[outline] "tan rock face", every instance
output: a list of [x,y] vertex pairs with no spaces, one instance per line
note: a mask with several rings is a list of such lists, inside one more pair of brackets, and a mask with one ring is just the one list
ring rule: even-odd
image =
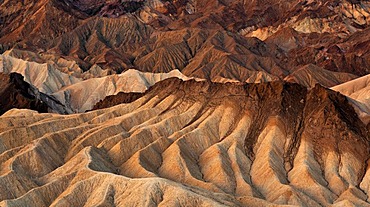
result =
[[175,77],[184,80],[192,79],[187,77],[177,70],[173,70],[168,73],[152,73],[148,72],[146,73],[135,70],[128,70],[121,74],[107,76],[100,78],[93,78],[73,84],[67,86],[53,93],[52,96],[59,100],[62,103],[72,109],[75,113],[91,110],[96,103],[108,96],[114,95],[120,92],[127,93],[144,93],[149,87],[162,80]]
[[[145,92],[151,86],[160,81],[168,78],[175,77],[185,80],[192,79],[182,74],[179,70],[173,70],[168,73],[146,73],[131,69],[126,71],[121,74],[107,75],[101,77],[101,68],[97,68],[96,74],[90,71],[89,75],[80,72],[78,75],[63,70],[63,68],[69,68],[71,65],[64,66],[46,63],[42,64],[32,61],[26,61],[7,54],[0,55],[0,72],[7,74],[13,73],[17,73],[24,76],[27,83],[34,86],[39,91],[48,95],[69,110],[62,112],[59,110],[54,110],[60,113],[73,113],[84,112],[92,109],[95,104],[107,96],[114,95],[120,92],[130,93],[131,92]],[[20,54],[14,54],[18,51],[11,51],[10,54],[22,56]],[[53,104],[48,107],[53,109]],[[74,76],[79,76],[84,78],[78,78]],[[79,67],[78,71],[82,71]]]
[[11,110],[0,117],[0,206],[55,206],[59,205],[88,206],[104,205],[111,206],[137,205],[142,206],[263,206],[275,204],[286,204],[303,206],[354,205],[368,205],[367,195],[369,194],[367,161],[369,157],[369,133],[343,95],[318,86],[310,90],[296,84],[279,82],[256,84],[224,84],[168,79],[155,85],[142,97],[131,103],[75,115],[39,114],[33,111]]

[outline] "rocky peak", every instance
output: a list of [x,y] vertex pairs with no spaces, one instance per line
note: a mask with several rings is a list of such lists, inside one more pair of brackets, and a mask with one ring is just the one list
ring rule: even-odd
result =
[[[204,104],[204,110],[222,105],[230,106],[241,114],[249,114],[253,120],[245,140],[245,147],[246,153],[253,161],[254,157],[254,149],[258,136],[266,126],[272,117],[278,117],[282,124],[287,137],[289,137],[285,151],[285,161],[287,166],[291,166],[300,143],[301,139],[308,139],[319,149],[327,145],[336,146],[340,153],[346,153],[345,145],[354,140],[361,143],[355,147],[363,146],[362,151],[355,152],[353,148],[350,153],[362,153],[362,158],[368,157],[366,154],[369,149],[369,133],[363,123],[358,117],[352,106],[348,102],[347,98],[339,93],[323,87],[318,84],[310,90],[295,83],[281,82],[283,81],[254,84],[227,83],[225,84],[207,82],[203,81],[199,82],[192,80],[184,82],[175,78],[171,78],[158,83],[148,90],[143,97],[143,99],[156,96],[162,98],[173,95],[180,99],[192,102],[200,102]],[[111,106],[118,103],[120,99],[125,103],[134,101],[143,95],[131,94],[121,94],[116,97],[112,96],[100,103],[100,106]]]

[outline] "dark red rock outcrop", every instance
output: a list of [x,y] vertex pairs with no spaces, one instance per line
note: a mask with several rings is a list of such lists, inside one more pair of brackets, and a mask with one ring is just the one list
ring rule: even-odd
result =
[[50,41],[67,32],[72,30],[82,23],[81,18],[77,15],[72,15],[59,7],[58,8],[59,1],[49,0],[32,0],[30,1],[16,0],[10,1],[0,1],[0,44],[4,45],[8,50],[13,47],[22,48],[28,48],[29,50],[40,51],[46,48],[46,47]]
[[113,106],[124,103],[130,103],[140,98],[145,94],[143,93],[129,93],[121,92],[116,95],[108,96],[102,100],[97,103],[93,108],[92,110],[94,110],[112,107]]
[[13,108],[23,108],[35,110],[39,112],[48,112],[48,106],[43,102],[32,94],[30,94],[30,85],[24,81],[22,76],[16,73],[12,73],[9,75],[7,75],[0,73],[0,115]]
[[49,112],[53,112],[61,114],[67,114],[73,112],[69,108],[65,106],[52,96],[42,93],[38,89],[32,85],[24,81],[23,76],[17,73],[6,74],[0,73],[0,97],[1,95],[0,104],[0,114],[2,114],[9,110],[13,108],[29,109],[44,113]]
[[298,35],[304,39],[300,42],[306,42],[305,45],[291,49],[287,54],[288,62],[293,66],[300,66],[308,64],[314,64],[330,71],[351,73],[360,76],[365,75],[369,73],[370,59],[370,50],[368,37],[370,34],[370,28],[355,33],[343,39],[339,38],[334,34],[326,33],[322,34]]

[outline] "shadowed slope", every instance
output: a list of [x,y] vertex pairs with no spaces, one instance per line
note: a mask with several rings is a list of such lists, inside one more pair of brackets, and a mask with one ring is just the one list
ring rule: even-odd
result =
[[67,107],[55,98],[47,94],[41,92],[34,86],[25,81],[23,76],[21,74],[15,73],[6,74],[0,73],[1,77],[0,87],[1,97],[1,101],[0,106],[1,114],[13,108],[23,108],[36,110],[40,112],[46,112],[63,114],[67,114],[72,113],[72,110]]
[[27,83],[23,81],[23,77],[20,75],[15,73],[7,74],[0,73],[0,114],[2,114],[9,110],[13,108],[24,108],[34,110],[41,112],[48,112],[48,106],[44,103],[37,97],[32,92],[31,86]]
[[168,72],[177,68],[187,76],[203,78],[215,81],[224,78],[251,82],[255,80],[276,80],[288,73],[281,68],[277,59],[270,53],[267,45],[255,38],[246,39],[240,35],[209,29],[188,28],[175,31],[156,31],[151,27],[132,17],[122,17],[117,19],[99,18],[91,19],[72,32],[64,35],[54,41],[51,45],[48,53],[62,54],[77,62],[83,70],[89,70],[91,66],[96,64],[115,73],[120,73],[126,69],[133,68],[146,72]]
[[339,92],[349,97],[349,101],[355,106],[356,110],[359,114],[361,119],[366,123],[370,123],[370,75],[367,75],[344,83],[333,87],[331,89]]
[[[69,68],[75,64],[69,62],[58,64],[60,65],[47,63],[43,64],[31,61],[27,61],[7,55],[0,55],[0,72],[7,73],[17,72],[25,77],[25,81],[34,86],[41,92],[50,96],[51,99],[55,99],[68,108],[68,113],[77,112],[83,112],[87,110],[91,110],[96,103],[101,100],[110,95],[114,95],[120,92],[144,92],[151,86],[160,81],[168,78],[175,77],[185,80],[192,79],[187,77],[177,70],[173,70],[167,73],[146,73],[131,69],[126,71],[121,74],[108,75],[100,77],[102,70],[97,66],[95,73],[91,70],[89,74],[78,74],[88,79],[77,78],[69,72]],[[88,78],[89,75],[94,77],[94,74],[100,78]],[[76,74],[81,69],[77,67]]]
[[[212,80],[221,78],[236,79],[243,82],[249,78],[253,79],[257,70],[265,79],[274,80],[278,77],[283,77],[308,64],[313,64],[326,70],[349,73],[361,76],[369,73],[369,41],[370,3],[366,1],[333,0],[308,2],[293,0],[286,1],[268,0],[260,0],[249,2],[240,0],[232,1],[207,1],[201,0],[163,1],[159,0],[139,1],[66,0],[60,1],[48,0],[23,2],[6,0],[1,3],[0,8],[2,12],[0,18],[3,23],[0,29],[0,52],[13,48],[23,48],[51,56],[68,56],[67,59],[76,61],[85,72],[96,64],[107,70],[119,73],[130,68],[148,72],[167,72],[177,68],[189,76],[195,76]],[[260,38],[259,42],[251,37]],[[47,57],[44,62],[51,61]]]
[[[245,82],[261,82],[282,79],[289,75],[289,80],[313,86],[312,82],[323,81],[325,86],[342,83],[356,76],[366,75],[370,72],[369,41],[370,3],[366,1],[333,0],[308,2],[293,0],[286,1],[268,0],[260,0],[249,2],[240,0],[232,1],[215,1],[193,0],[170,1],[154,0],[147,1],[137,0],[120,1],[84,0],[72,1],[68,0],[58,1],[51,0],[16,2],[7,0],[2,2],[1,7],[3,14],[0,19],[4,24],[0,31],[0,52],[13,48],[24,50],[24,59],[37,59],[41,63],[50,63],[62,60],[78,65],[78,69],[68,69],[71,75],[87,77],[108,75],[123,72],[128,69],[135,69],[145,72],[168,72],[177,68],[188,77],[197,77],[218,82],[229,79]],[[301,69],[312,63],[319,74],[307,78],[313,71]],[[33,55],[25,50],[34,51]],[[86,74],[79,74],[91,70]]]
[[145,92],[149,87],[162,80],[169,78],[178,78],[184,80],[192,79],[185,76],[177,70],[170,71],[169,73],[146,73],[135,70],[128,70],[123,73],[118,75],[112,75],[100,78],[93,78],[74,84],[65,87],[53,93],[52,96],[59,100],[64,104],[68,106],[76,112],[84,112],[87,110],[91,110],[96,103],[107,96],[114,95],[120,92],[128,93],[132,92],[141,93]]

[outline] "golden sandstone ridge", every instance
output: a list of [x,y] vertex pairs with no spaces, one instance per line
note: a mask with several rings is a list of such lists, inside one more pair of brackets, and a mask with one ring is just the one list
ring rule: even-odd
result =
[[318,85],[311,90],[294,83],[274,82],[257,84],[215,83],[188,81],[171,78],[158,83],[143,96],[132,102],[81,114],[66,115],[50,114],[40,114],[34,111],[14,109],[0,116],[0,206],[232,206],[261,206],[284,205],[313,206],[368,206],[370,190],[369,148],[369,133],[344,96]]

